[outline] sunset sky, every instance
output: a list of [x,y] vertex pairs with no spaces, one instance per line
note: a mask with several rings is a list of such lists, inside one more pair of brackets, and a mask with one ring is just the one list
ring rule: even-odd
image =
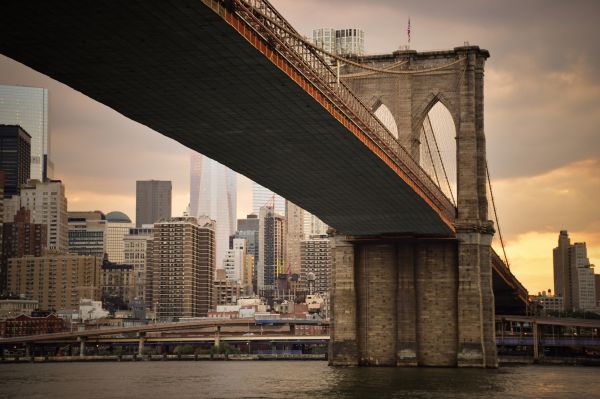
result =
[[[466,42],[490,50],[491,56],[486,65],[485,96],[485,123],[490,171],[493,180],[498,209],[512,270],[532,294],[552,287],[552,249],[556,244],[559,230],[568,229],[572,241],[586,241],[592,263],[600,264],[600,47],[599,1],[470,1],[328,0],[271,0],[281,13],[302,33],[309,36],[313,28],[324,27],[343,28],[358,27],[365,31],[365,51],[370,54],[391,52],[406,44],[407,20],[411,19],[411,48],[419,51],[454,48]],[[187,205],[189,194],[189,149],[50,79],[0,55],[0,84],[16,84],[49,88],[50,99],[51,156],[55,164],[56,177],[65,181],[70,210],[121,210],[133,218],[135,214],[135,181],[142,179],[173,180],[173,212],[180,215]],[[238,180],[238,218],[251,211],[250,182],[241,176]]]

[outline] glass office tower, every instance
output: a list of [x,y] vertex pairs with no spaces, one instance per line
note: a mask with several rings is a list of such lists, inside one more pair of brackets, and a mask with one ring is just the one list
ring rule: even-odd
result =
[[16,86],[0,85],[0,124],[11,125],[20,125],[31,137],[31,157],[30,178],[41,180],[45,177],[49,178],[53,178],[53,165],[50,159],[50,142],[48,124],[48,90],[43,88]]

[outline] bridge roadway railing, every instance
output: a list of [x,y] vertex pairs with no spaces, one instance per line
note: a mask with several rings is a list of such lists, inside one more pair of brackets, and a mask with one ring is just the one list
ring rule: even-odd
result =
[[299,34],[267,0],[201,0],[221,16],[231,11],[259,36],[297,72],[305,79],[343,116],[374,143],[377,148],[370,148],[376,152],[381,151],[391,159],[410,180],[409,185],[416,187],[431,201],[450,223],[454,222],[456,215],[456,208],[432,179],[385,126],[357,96],[344,83],[339,81],[339,76],[312,45]]
[[169,331],[190,329],[202,327],[245,326],[265,324],[315,325],[320,325],[325,326],[329,325],[329,320],[297,319],[283,319],[261,320],[257,323],[254,319],[204,319],[188,322],[164,323],[160,323],[128,327],[105,328],[77,331],[6,338],[0,338],[0,345],[7,344],[48,341],[67,339],[75,339],[81,337],[103,336],[123,334],[131,334],[170,330]]

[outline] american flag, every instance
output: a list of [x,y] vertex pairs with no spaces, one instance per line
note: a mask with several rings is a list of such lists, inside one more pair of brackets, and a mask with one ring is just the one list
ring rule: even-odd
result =
[[410,18],[409,16],[408,23],[407,31],[408,39],[408,43],[410,43],[410,35],[411,31],[410,24]]

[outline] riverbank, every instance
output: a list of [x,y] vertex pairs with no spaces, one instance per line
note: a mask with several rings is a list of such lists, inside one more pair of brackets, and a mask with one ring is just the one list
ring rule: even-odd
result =
[[288,361],[292,360],[299,361],[327,361],[326,354],[231,354],[227,355],[221,354],[203,354],[181,355],[170,354],[168,355],[112,355],[90,356],[37,356],[29,357],[25,356],[17,357],[8,357],[0,358],[0,363],[57,363],[80,362],[128,362],[151,361],[209,361],[213,360],[218,361],[264,361],[283,360]]
[[[327,361],[327,354],[231,354],[227,355],[221,354],[208,354],[180,355],[170,354],[168,355],[121,355],[77,356],[60,356],[8,357],[0,358],[0,364],[29,363],[60,363],[83,362],[138,362],[161,361]],[[600,359],[580,358],[554,358],[546,357],[534,362],[532,358],[526,357],[506,356],[508,357],[500,357],[499,362],[500,367],[524,366],[533,365],[570,366],[600,366]]]

